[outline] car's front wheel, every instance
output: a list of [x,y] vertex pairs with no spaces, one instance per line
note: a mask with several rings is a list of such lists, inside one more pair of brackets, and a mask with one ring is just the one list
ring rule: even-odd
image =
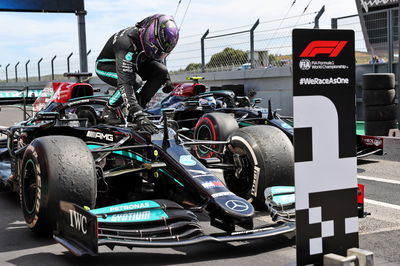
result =
[[224,154],[225,162],[235,166],[235,170],[224,170],[224,178],[228,188],[237,195],[249,201],[256,203],[256,205],[263,204],[265,200],[264,195],[264,191],[267,187],[278,186],[294,186],[294,153],[293,146],[288,137],[280,130],[272,126],[260,125],[238,129],[229,139],[229,143],[226,147]]
[[95,166],[93,158],[85,143],[80,139],[68,136],[47,136],[35,139],[28,147],[25,152],[22,161],[22,167],[20,183],[20,199],[24,217],[28,227],[38,234],[47,235],[51,233],[56,227],[56,223],[59,207],[60,200],[68,201],[81,206],[86,206],[93,208],[95,205],[97,189],[97,182],[95,172]]

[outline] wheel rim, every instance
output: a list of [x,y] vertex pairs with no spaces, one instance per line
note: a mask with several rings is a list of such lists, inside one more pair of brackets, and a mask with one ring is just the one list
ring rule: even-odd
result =
[[[229,152],[229,158],[227,162],[235,165],[235,170],[240,164],[243,168],[237,176],[235,172],[230,172],[227,182],[229,182],[228,188],[237,195],[247,199],[251,198],[251,191],[253,183],[253,174],[254,164],[250,158],[247,150],[242,148],[234,147],[235,153]],[[238,160],[234,161],[234,156],[235,154],[239,155]]]
[[[204,140],[208,141],[209,140],[213,140],[214,138],[213,134],[210,128],[206,125],[201,125],[198,130],[197,133],[196,139],[200,140]],[[207,149],[203,147],[205,146],[211,149],[212,145],[205,145],[203,146],[197,146],[197,149],[201,157],[210,157],[212,156],[212,152],[211,152]]]
[[23,178],[22,183],[23,189],[22,194],[23,192],[23,203],[26,211],[30,214],[34,212],[36,205],[37,184],[36,182],[37,172],[35,164],[32,160],[28,160],[25,165],[25,169]]

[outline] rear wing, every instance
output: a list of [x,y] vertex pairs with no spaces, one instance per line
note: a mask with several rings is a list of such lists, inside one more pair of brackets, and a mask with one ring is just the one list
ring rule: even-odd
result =
[[29,104],[34,102],[39,95],[42,90],[43,89],[32,89],[28,87],[24,87],[22,88],[0,88],[0,105],[22,104]]

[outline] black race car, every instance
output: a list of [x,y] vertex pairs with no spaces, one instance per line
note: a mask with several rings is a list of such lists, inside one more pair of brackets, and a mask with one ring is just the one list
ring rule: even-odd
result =
[[[288,137],[276,127],[261,125],[237,130],[226,140],[194,140],[183,134],[185,130],[176,125],[174,109],[165,109],[154,122],[158,128],[158,133],[152,135],[125,121],[122,114],[120,124],[110,125],[92,119],[92,112],[98,112],[107,101],[106,97],[94,97],[89,85],[80,83],[79,86],[63,86],[63,95],[70,95],[71,99],[59,100],[60,92],[54,94],[32,118],[0,131],[8,137],[0,142],[0,186],[6,186],[19,193],[26,223],[35,232],[46,235],[54,233],[54,239],[66,247],[76,255],[97,255],[99,246],[105,245],[111,248],[115,246],[170,247],[213,241],[225,242],[257,239],[279,234],[293,234],[294,228],[293,147]],[[275,223],[260,225],[254,223],[255,206],[266,210],[265,200]],[[192,147],[199,147],[217,153],[219,157],[199,158],[193,156]],[[199,222],[199,216],[206,216],[217,231],[210,234],[204,231]],[[223,169],[226,185],[218,179],[210,168]]]
[[[257,125],[269,125],[280,129],[293,143],[293,118],[288,116],[283,116],[272,110],[271,101],[268,101],[268,108],[263,108],[257,105],[261,102],[261,98],[255,98],[251,101],[248,96],[237,96],[233,91],[225,90],[207,90],[206,86],[198,81],[204,79],[201,77],[191,77],[187,79],[194,81],[191,83],[177,83],[173,91],[147,110],[150,114],[159,115],[164,108],[172,108],[176,109],[174,118],[178,123],[181,128],[188,128],[185,132],[187,136],[195,139],[208,140],[226,140],[230,134],[239,128]],[[357,157],[360,158],[374,154],[382,155],[383,137],[369,136],[364,135],[363,123],[357,122],[357,132],[355,135],[357,139]],[[203,146],[196,149],[196,155],[200,158],[207,158],[215,155],[210,149],[205,149]]]

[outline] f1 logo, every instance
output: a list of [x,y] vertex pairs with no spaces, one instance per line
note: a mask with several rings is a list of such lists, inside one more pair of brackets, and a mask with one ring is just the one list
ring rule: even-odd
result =
[[329,57],[337,57],[349,41],[312,41],[305,49],[300,55],[300,57],[315,57],[320,54],[329,54]]

